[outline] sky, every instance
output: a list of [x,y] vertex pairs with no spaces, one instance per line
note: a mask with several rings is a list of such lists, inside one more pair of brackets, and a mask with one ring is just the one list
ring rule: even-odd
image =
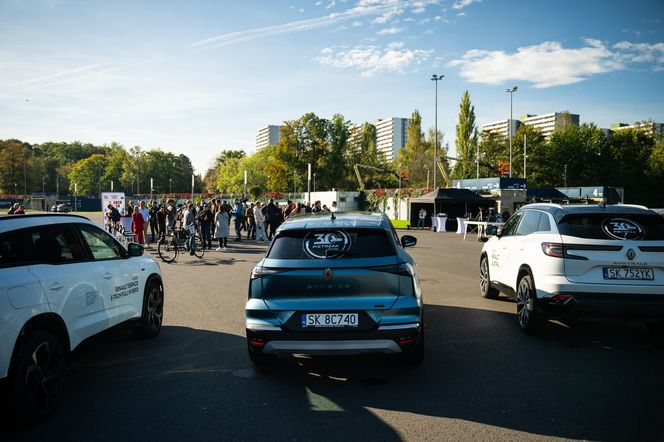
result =
[[309,111],[327,119],[337,112],[355,124],[390,117],[408,117],[418,109],[425,128],[434,127],[435,101],[434,73],[445,76],[438,84],[438,125],[454,154],[454,131],[463,92],[469,90],[479,125],[510,117],[508,87],[519,86],[513,97],[513,116],[568,110],[601,127],[650,119],[664,123],[664,1],[650,1],[428,0],[190,1],[0,0],[0,139],[17,138],[34,144],[47,141],[78,141],[100,144],[115,142],[125,145],[188,154],[198,173],[204,173],[218,153],[226,148],[254,152],[257,129],[297,118]]

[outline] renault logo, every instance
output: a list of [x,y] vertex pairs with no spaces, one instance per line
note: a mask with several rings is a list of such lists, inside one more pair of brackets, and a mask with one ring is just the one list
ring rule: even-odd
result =
[[323,273],[323,277],[325,280],[329,280],[332,279],[333,275],[333,273],[330,268],[326,268]]
[[626,255],[629,260],[633,260],[636,256],[636,254],[634,250],[630,248],[626,253]]

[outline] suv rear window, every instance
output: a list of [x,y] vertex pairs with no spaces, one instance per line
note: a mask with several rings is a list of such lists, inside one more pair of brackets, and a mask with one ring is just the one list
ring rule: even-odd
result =
[[395,250],[391,240],[388,236],[386,231],[381,229],[317,229],[315,230],[289,230],[280,232],[269,251],[266,258],[273,259],[324,259],[353,258],[375,258],[395,255]]
[[631,239],[654,240],[664,240],[664,217],[654,214],[605,214],[595,213],[593,214],[574,214],[566,215],[558,224],[559,231],[563,235],[592,239]]

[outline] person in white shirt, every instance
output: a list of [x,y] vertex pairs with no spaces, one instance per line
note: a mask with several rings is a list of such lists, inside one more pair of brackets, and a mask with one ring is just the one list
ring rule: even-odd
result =
[[262,211],[262,205],[260,201],[256,201],[255,206],[253,210],[254,212],[254,216],[256,224],[256,239],[259,243],[267,240],[265,229],[265,217]]
[[145,206],[145,202],[141,200],[140,203],[139,212],[142,216],[144,220],[144,233],[143,238],[145,238],[145,242],[147,245],[148,241],[147,238],[147,234],[149,223],[150,216],[149,211]]
[[329,210],[332,212],[337,212],[338,208],[337,207],[337,202],[335,201],[333,201],[331,206]]

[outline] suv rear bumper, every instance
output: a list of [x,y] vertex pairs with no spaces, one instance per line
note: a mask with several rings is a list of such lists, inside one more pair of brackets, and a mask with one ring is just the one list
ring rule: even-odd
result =
[[548,317],[555,318],[593,316],[603,316],[645,318],[664,318],[664,295],[651,295],[616,293],[563,292],[572,296],[563,303],[556,302],[555,294],[550,298],[545,298],[538,300],[538,306]]
[[366,353],[377,353],[394,354],[415,347],[421,338],[422,328],[420,323],[397,325],[365,332],[342,331],[338,332],[292,332],[286,331],[246,329],[248,344],[257,351],[261,351],[266,354],[293,354],[298,353],[314,355],[352,355]]

